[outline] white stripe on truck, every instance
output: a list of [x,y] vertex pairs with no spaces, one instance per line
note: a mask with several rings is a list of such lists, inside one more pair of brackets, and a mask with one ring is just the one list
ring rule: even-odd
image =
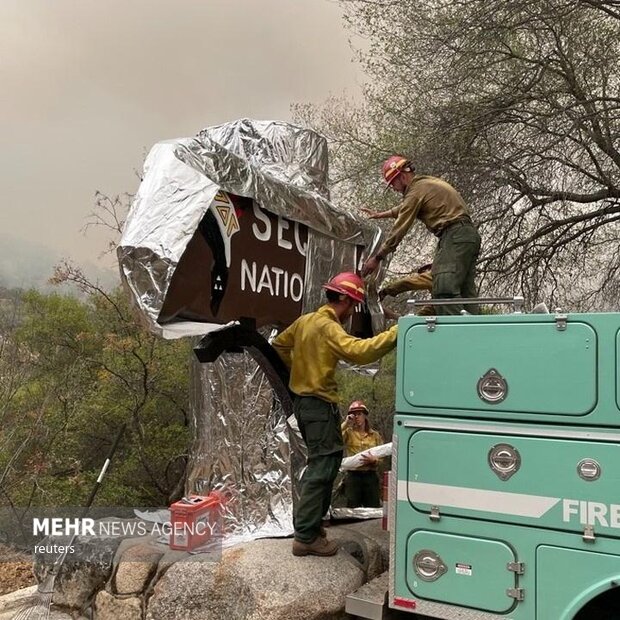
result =
[[397,490],[397,500],[410,501],[415,504],[426,504],[446,508],[446,507],[534,518],[539,518],[560,502],[560,498],[488,490],[399,480]]

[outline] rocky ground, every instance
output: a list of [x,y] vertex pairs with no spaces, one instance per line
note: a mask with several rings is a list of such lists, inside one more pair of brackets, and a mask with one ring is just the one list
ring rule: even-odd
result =
[[29,555],[5,545],[0,545],[0,596],[35,584],[36,582],[32,570],[32,557]]
[[[353,616],[345,614],[345,597],[385,571],[388,563],[388,533],[381,529],[381,520],[351,523],[343,523],[329,529],[329,537],[337,541],[340,547],[338,554],[330,558],[296,557],[291,554],[291,539],[262,539],[225,548],[222,553],[206,552],[195,554],[170,550],[150,536],[124,539],[102,536],[92,540],[77,538],[75,544],[80,546],[79,560],[66,563],[55,581],[51,620],[68,620],[93,616],[98,620],[217,620],[224,618],[251,620],[353,620]],[[10,560],[0,567],[0,584],[4,591],[21,590],[0,597],[0,620],[11,620],[15,613],[27,607],[37,598],[36,587],[23,588],[33,582],[30,559],[9,549],[3,549],[5,559]],[[384,610],[384,620],[413,620],[419,616]],[[35,573],[41,576],[45,573],[45,557],[36,557]]]

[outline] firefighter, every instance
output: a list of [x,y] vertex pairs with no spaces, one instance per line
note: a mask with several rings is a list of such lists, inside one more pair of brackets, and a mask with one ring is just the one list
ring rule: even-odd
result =
[[425,290],[432,291],[432,264],[426,264],[417,269],[415,272],[405,277],[393,281],[379,290],[379,299],[382,300],[388,296],[396,296],[406,291]]
[[[362,455],[363,465],[357,469],[346,472],[344,487],[348,508],[361,507],[381,507],[379,480],[377,473],[378,458],[371,455]],[[351,456],[383,444],[383,440],[379,432],[371,428],[368,418],[368,409],[363,401],[357,400],[350,404],[347,417],[342,426],[342,434],[347,457]]]
[[343,454],[343,447],[335,373],[338,362],[342,360],[358,364],[366,364],[377,360],[395,347],[397,334],[397,325],[369,339],[354,338],[345,331],[343,324],[352,314],[356,305],[365,302],[364,281],[355,273],[346,272],[337,275],[324,285],[327,303],[314,312],[302,316],[273,340],[273,346],[290,369],[290,388],[294,395],[294,413],[307,448],[307,466],[302,478],[300,497],[294,516],[295,539],[291,550],[295,556],[313,555],[322,556],[334,555],[338,548],[336,543],[328,540],[321,526],[321,520],[330,507],[333,484],[340,467]]
[[[417,269],[417,271],[405,277],[393,281],[379,290],[378,295],[381,301],[390,296],[394,297],[404,292],[409,291],[423,290],[432,291],[432,273],[431,275],[432,264],[426,264]],[[416,314],[422,316],[428,316],[435,315],[436,311],[434,307],[430,305],[425,305],[418,309]],[[389,309],[384,307],[384,313],[387,319],[397,319],[398,315]]]
[[[370,219],[387,218],[397,218],[388,237],[377,253],[366,261],[362,270],[363,277],[372,274],[384,258],[395,250],[417,218],[421,220],[430,232],[438,236],[439,242],[432,268],[432,298],[443,298],[476,297],[475,266],[479,253],[481,240],[477,230],[473,224],[463,199],[451,185],[439,178],[415,174],[415,167],[407,158],[394,154],[383,163],[383,176],[389,187],[404,197],[397,207],[381,212],[374,212],[368,209],[361,209]],[[458,314],[464,307],[445,305],[436,308],[438,314]],[[466,309],[472,313],[477,312],[477,308],[470,306]]]

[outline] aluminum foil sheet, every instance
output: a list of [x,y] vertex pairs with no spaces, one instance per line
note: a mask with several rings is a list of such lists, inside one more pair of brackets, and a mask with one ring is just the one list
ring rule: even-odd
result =
[[327,142],[315,132],[299,128],[294,128],[291,124],[274,121],[252,121],[244,119],[234,123],[229,123],[204,129],[199,134],[199,138],[204,141],[209,141],[225,146],[230,151],[261,170],[264,174],[271,175],[274,179],[317,193],[329,201]]
[[392,443],[388,442],[363,451],[349,457],[344,458],[341,464],[341,471],[355,470],[364,465],[363,457],[369,455],[379,458],[384,458],[390,456],[392,452]]
[[290,473],[291,457],[285,406],[272,388],[269,379],[246,350],[242,353],[224,353],[213,363],[200,364],[197,360],[193,365],[193,390],[191,408],[196,435],[190,461],[187,485],[189,492],[207,494],[212,490],[222,491],[227,499],[224,515],[224,522],[227,541],[290,535],[292,531],[292,487]]
[[[153,331],[171,337],[195,334],[200,328],[185,322],[170,329],[159,324],[158,320],[176,267],[205,214],[219,191],[253,199],[269,212],[306,225],[314,232],[307,251],[314,253],[346,252],[358,244],[373,252],[379,245],[383,235],[382,229],[373,222],[338,208],[329,202],[327,179],[327,145],[325,139],[312,131],[278,121],[254,121],[245,119],[202,130],[196,138],[185,138],[160,142],[151,149],[145,161],[143,178],[127,218],[117,253],[121,276],[139,309]],[[319,269],[308,259],[305,282],[314,301],[318,286],[343,268],[354,266],[338,262],[322,263]],[[380,310],[375,295],[371,295],[373,322],[380,328]],[[304,296],[304,308],[313,306]],[[205,324],[204,333],[214,328]]]
[[[166,337],[194,336],[225,327],[216,323],[179,320],[162,325],[158,322],[176,270],[192,238],[220,192],[252,199],[266,211],[309,227],[301,311],[312,311],[325,301],[321,286],[337,272],[359,268],[364,247],[372,253],[382,241],[383,231],[373,222],[340,209],[329,203],[327,146],[325,139],[313,132],[283,122],[242,120],[202,130],[197,137],[172,140],[156,144],[148,154],[141,183],[129,213],[117,252],[121,276],[142,316],[152,331]],[[223,490],[230,499],[226,509],[227,542],[269,536],[289,535],[292,531],[292,507],[305,463],[305,446],[296,432],[289,427],[290,403],[280,390],[275,389],[253,351],[223,354],[213,363],[193,363],[191,406],[195,437],[191,452],[186,491],[205,494],[214,489]],[[369,286],[369,303],[375,331],[384,328],[374,286]]]
[[371,508],[363,507],[351,508],[339,507],[331,509],[331,519],[336,520],[365,519],[377,519],[383,517],[383,508]]
[[[224,510],[225,546],[259,538],[291,536],[293,532],[293,508],[299,496],[300,482],[306,466],[306,448],[292,412],[292,403],[274,377],[263,370],[265,363],[257,363],[255,351],[248,350],[240,354],[224,353],[213,363],[201,364],[196,361],[192,364],[192,396],[190,406],[195,434],[186,487],[186,493],[207,494],[212,490],[222,491],[229,500]],[[332,508],[327,516],[336,520],[381,518],[382,508],[339,508]],[[352,457],[344,461],[345,465],[356,458]]]

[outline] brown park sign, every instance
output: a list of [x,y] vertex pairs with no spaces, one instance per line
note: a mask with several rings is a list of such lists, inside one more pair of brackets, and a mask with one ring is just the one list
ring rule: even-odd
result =
[[158,320],[162,324],[181,319],[223,324],[233,320],[248,318],[255,320],[257,326],[268,324],[288,325],[301,314],[305,279],[308,236],[307,226],[273,214],[261,208],[254,200],[219,192],[216,196],[188,245],[177,266]]

